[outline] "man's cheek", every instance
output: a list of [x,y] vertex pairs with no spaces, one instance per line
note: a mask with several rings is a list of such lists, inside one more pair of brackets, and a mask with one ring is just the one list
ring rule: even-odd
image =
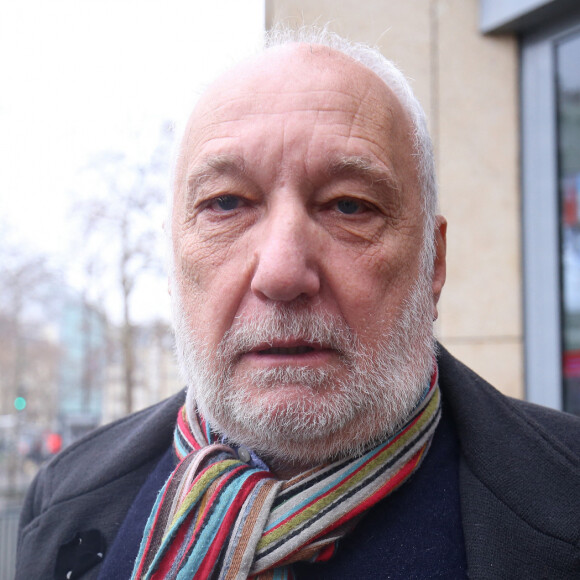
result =
[[186,240],[179,250],[176,258],[179,262],[179,270],[183,283],[190,285],[190,289],[196,289],[202,291],[207,291],[211,285],[212,281],[228,255],[228,250],[226,245],[208,241],[201,241],[198,238]]

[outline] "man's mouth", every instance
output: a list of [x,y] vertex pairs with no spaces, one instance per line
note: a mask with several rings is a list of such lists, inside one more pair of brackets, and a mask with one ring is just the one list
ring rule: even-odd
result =
[[291,339],[287,340],[279,339],[272,342],[264,342],[255,345],[252,349],[241,355],[241,359],[245,360],[247,364],[254,365],[260,368],[270,368],[282,365],[293,365],[315,367],[329,365],[338,354],[335,349],[328,345],[302,340]]
[[258,355],[297,355],[304,354],[315,351],[314,347],[308,346],[295,346],[293,347],[273,347],[256,351]]

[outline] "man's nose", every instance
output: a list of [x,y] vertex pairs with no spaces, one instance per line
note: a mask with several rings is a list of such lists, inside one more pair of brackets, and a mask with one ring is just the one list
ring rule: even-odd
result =
[[313,297],[320,291],[320,280],[316,255],[316,234],[315,227],[304,208],[293,208],[285,207],[266,217],[258,234],[255,249],[256,264],[251,284],[252,292],[262,299],[284,302],[288,302],[300,297]]

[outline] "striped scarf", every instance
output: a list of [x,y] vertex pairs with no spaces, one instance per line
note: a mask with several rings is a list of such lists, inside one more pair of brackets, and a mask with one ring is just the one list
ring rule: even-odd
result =
[[223,444],[201,417],[187,418],[184,407],[179,411],[174,442],[179,463],[159,493],[147,523],[131,579],[226,580],[250,578],[258,580],[293,578],[291,563],[299,561],[317,562],[328,560],[335,551],[339,539],[353,528],[363,513],[402,484],[418,467],[429,446],[440,417],[440,397],[436,370],[425,395],[406,425],[390,439],[358,457],[341,460],[309,470],[286,481],[276,480],[269,471],[254,467],[239,459],[235,449]]

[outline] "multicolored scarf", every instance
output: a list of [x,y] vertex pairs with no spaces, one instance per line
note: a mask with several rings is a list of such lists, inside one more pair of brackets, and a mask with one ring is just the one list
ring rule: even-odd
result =
[[235,449],[220,442],[203,418],[186,416],[185,407],[180,410],[175,432],[174,447],[180,462],[160,492],[147,523],[131,579],[227,580],[248,578],[261,579],[293,579],[291,564],[297,561],[326,561],[336,550],[338,540],[353,528],[363,513],[402,484],[418,467],[429,446],[440,417],[440,395],[435,372],[424,397],[405,426],[393,437],[362,455],[312,469],[286,481],[277,480],[271,472],[250,465],[240,459]]

